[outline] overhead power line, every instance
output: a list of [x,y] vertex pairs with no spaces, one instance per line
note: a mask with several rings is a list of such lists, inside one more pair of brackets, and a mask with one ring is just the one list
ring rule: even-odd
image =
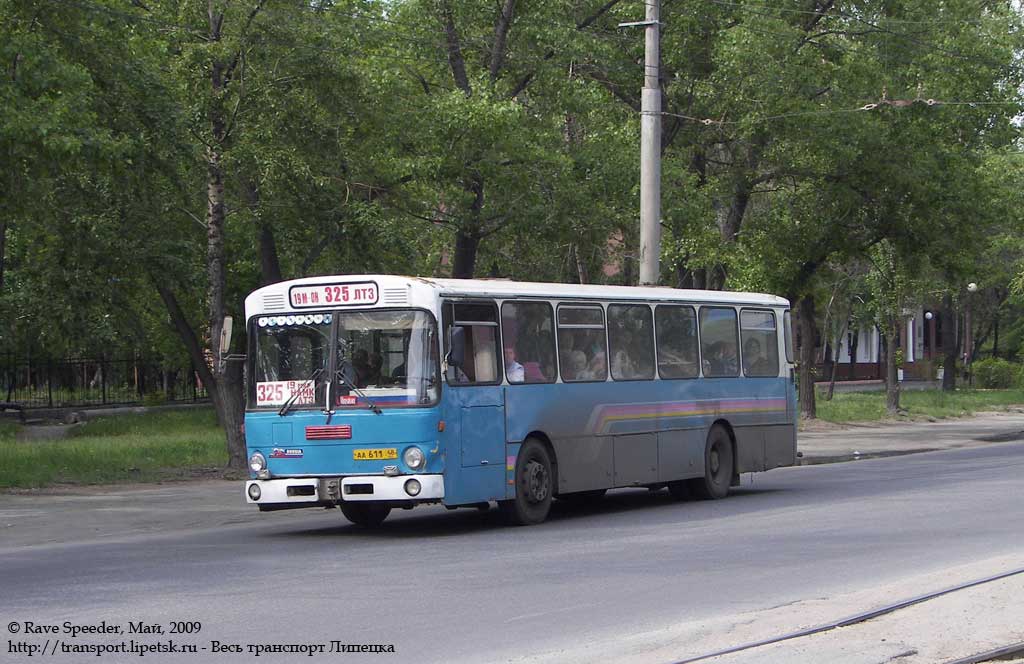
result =
[[[826,109],[811,111],[799,111],[755,118],[755,120],[761,122],[795,117],[867,112],[887,107],[899,109],[917,105],[930,107],[935,106],[968,106],[972,107],[995,106],[1024,106],[1024,101],[952,101],[932,99],[888,99],[884,97],[877,101],[864,104],[858,107],[842,109]],[[669,112],[661,112],[660,115],[678,118],[709,126],[723,126],[743,124],[748,120],[732,120],[709,118],[704,118]]]

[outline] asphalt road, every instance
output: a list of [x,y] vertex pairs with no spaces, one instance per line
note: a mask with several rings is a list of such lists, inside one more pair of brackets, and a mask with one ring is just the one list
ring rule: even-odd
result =
[[[556,506],[549,523],[529,528],[503,527],[495,510],[487,514],[433,507],[393,513],[380,531],[366,533],[346,524],[338,510],[277,513],[217,530],[160,532],[83,544],[67,543],[0,549],[0,622],[73,624],[202,621],[202,633],[173,639],[209,648],[211,640],[241,644],[392,644],[396,654],[345,654],[346,659],[400,661],[617,660],[616,644],[636,635],[670,635],[680,623],[730,624],[788,604],[815,602],[827,612],[829,599],[882,588],[924,575],[941,580],[946,570],[999,558],[1024,560],[1024,443],[1011,443],[829,465],[779,469],[755,476],[725,501],[674,503],[665,492],[615,491],[596,507]],[[59,661],[137,661],[137,655],[79,656],[56,653]],[[200,655],[148,655],[145,661],[214,661],[207,651]],[[266,655],[258,661],[321,661],[338,655]],[[123,636],[82,635],[74,643],[115,643]],[[727,629],[700,647],[733,645]],[[0,661],[32,661],[7,646]],[[678,659],[696,654],[693,643],[679,643]],[[249,661],[252,655],[220,654],[215,661]],[[20,634],[13,638],[41,644],[48,636]],[[146,642],[173,637],[144,635],[133,638]]]

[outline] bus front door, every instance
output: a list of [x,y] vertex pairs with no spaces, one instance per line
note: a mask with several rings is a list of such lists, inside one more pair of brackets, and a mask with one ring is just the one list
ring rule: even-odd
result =
[[505,499],[504,481],[505,475],[505,423],[503,389],[500,385],[486,386],[468,386],[449,386],[449,393],[452,398],[449,420],[457,420],[457,440],[452,440],[457,446],[458,460],[451,454],[448,461],[449,471],[453,476],[451,491],[446,488],[446,504],[463,504]]

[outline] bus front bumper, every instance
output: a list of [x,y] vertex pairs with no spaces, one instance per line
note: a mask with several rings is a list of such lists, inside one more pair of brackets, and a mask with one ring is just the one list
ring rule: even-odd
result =
[[[419,475],[327,477],[286,478],[263,480],[250,480],[246,482],[245,495],[247,503],[259,505],[290,504],[313,504],[334,503],[342,501],[406,501],[411,502],[434,501],[444,498],[444,485],[443,476],[439,474]],[[412,480],[419,484],[419,492],[414,492],[415,485]]]

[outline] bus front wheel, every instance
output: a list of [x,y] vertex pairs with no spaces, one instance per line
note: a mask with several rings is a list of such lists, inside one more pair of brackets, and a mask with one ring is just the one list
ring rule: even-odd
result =
[[536,439],[527,439],[523,444],[518,455],[515,468],[515,477],[516,495],[514,499],[499,502],[499,506],[506,519],[514,525],[532,525],[540,523],[546,519],[550,509],[553,492],[552,462],[546,447]]
[[732,480],[734,465],[732,441],[728,432],[723,426],[716,424],[709,430],[705,451],[705,476],[686,481],[687,485],[693,494],[703,499],[721,499],[728,495]]
[[379,526],[387,517],[391,510],[390,506],[373,503],[349,502],[343,502],[339,505],[343,514],[352,523],[364,528],[373,528]]

